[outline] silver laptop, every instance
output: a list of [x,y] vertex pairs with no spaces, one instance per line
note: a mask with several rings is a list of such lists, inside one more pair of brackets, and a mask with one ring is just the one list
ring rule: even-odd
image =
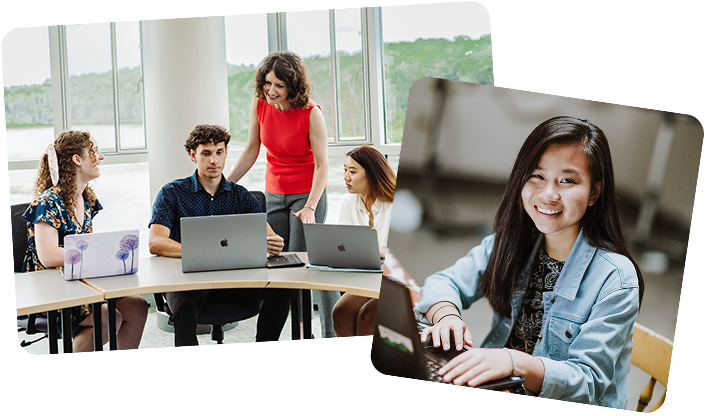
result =
[[68,235],[64,237],[64,267],[61,271],[65,280],[74,280],[98,277],[137,273],[139,256],[139,230],[134,230]]
[[309,262],[308,267],[314,269],[341,271],[351,271],[382,272],[382,269],[376,229],[365,226],[322,224],[303,224]]
[[184,217],[180,219],[182,252],[182,272],[188,272],[241,269],[265,267],[267,262],[267,237],[266,213],[253,213],[251,214],[241,214],[194,217]]

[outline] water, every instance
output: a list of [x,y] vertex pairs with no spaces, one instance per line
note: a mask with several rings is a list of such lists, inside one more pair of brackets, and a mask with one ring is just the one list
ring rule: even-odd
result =
[[[38,159],[47,147],[55,138],[53,127],[35,127],[31,128],[12,128],[6,130],[8,157],[8,161],[19,160]],[[85,125],[83,126],[73,126],[74,129],[88,130],[96,140],[101,151],[115,151],[115,134],[113,125]],[[122,125],[120,130],[123,149],[139,149],[145,147],[144,129],[142,125]]]

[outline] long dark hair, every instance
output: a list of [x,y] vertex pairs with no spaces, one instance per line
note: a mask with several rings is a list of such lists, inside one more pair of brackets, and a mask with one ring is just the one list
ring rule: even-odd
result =
[[588,207],[580,222],[583,234],[590,245],[623,255],[630,259],[636,270],[639,282],[639,303],[642,298],[644,290],[643,278],[637,264],[630,255],[622,233],[617,207],[612,160],[607,139],[601,129],[586,120],[565,116],[550,118],[535,128],[526,139],[519,152],[508,181],[494,223],[495,242],[488,266],[479,279],[479,285],[494,310],[501,315],[510,316],[512,295],[519,275],[527,260],[540,233],[523,207],[521,192],[547,147],[552,144],[569,144],[581,147],[589,165],[592,186],[598,183],[602,183],[602,192],[594,204]]
[[369,226],[373,227],[373,215],[371,209],[376,200],[380,200],[384,202],[392,202],[394,195],[396,183],[396,176],[386,159],[377,149],[369,146],[360,146],[350,151],[346,154],[359,164],[365,171],[368,182],[368,190],[367,195],[363,195],[366,209],[369,214]]

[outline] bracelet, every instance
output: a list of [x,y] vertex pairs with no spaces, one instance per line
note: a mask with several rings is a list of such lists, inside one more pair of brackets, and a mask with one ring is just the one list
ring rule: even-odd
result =
[[442,309],[447,308],[451,306],[455,308],[453,309],[456,309],[456,306],[452,305],[445,305],[443,306],[435,311],[436,312],[432,314],[432,319],[430,319],[430,322],[434,322],[435,320],[435,315],[437,315],[437,312],[441,311]]
[[512,376],[516,376],[515,369],[515,365],[513,357],[511,353],[508,348],[504,347],[503,349],[507,351],[511,360],[512,366],[512,370],[510,374]]
[[315,206],[305,204],[304,207],[309,208],[314,211],[316,211],[316,207],[313,207]]
[[456,306],[452,304],[447,304],[449,305],[445,305],[437,309],[433,315],[432,314],[431,322],[434,322],[434,318],[435,316],[440,310],[445,308],[446,307],[454,307],[456,310]]
[[449,316],[454,316],[460,318],[458,319],[462,319],[461,316],[453,313],[452,314],[448,314],[441,317],[437,322],[438,323],[446,317]]

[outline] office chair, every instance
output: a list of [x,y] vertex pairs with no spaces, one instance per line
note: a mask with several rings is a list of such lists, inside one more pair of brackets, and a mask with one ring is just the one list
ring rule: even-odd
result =
[[[211,328],[211,339],[219,344],[223,344],[224,334],[224,325],[231,324],[251,318],[259,313],[262,305],[262,301],[256,301],[252,302],[239,304],[211,304],[207,305],[197,318],[197,325],[209,325]],[[155,293],[154,296],[157,311],[167,314],[171,320],[172,313],[167,303],[166,298],[164,293]],[[266,210],[266,205],[264,193],[260,191],[250,191],[261,205],[263,212]]]
[[650,402],[652,397],[656,381],[661,383],[666,389],[656,404],[651,408],[649,412],[653,412],[662,406],[667,392],[668,376],[671,360],[673,345],[672,341],[637,323],[634,324],[633,347],[631,361],[632,364],[649,374],[651,377],[647,385],[640,394],[636,411],[642,412]]
[[[27,222],[22,216],[29,204],[25,203],[11,206],[11,218],[12,230],[13,250],[14,272],[23,272],[22,266],[27,247]],[[48,337],[47,318],[40,317],[35,314],[26,315],[17,318],[18,332],[24,331],[27,335],[43,334],[45,335],[31,341],[22,340],[20,346],[26,347]]]

